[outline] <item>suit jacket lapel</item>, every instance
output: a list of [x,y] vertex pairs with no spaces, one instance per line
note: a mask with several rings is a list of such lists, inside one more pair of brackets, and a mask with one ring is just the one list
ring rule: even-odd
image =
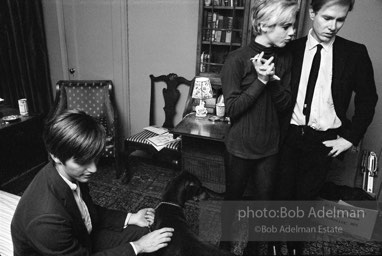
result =
[[346,59],[346,50],[342,42],[342,38],[338,37],[337,36],[333,45],[333,58],[332,89],[332,95],[333,99],[337,97],[341,89],[340,86],[341,77],[344,70]]
[[83,226],[83,228],[87,233],[86,227],[82,219],[82,217],[77,204],[74,198],[72,190],[69,187],[61,177],[58,173],[56,169],[52,166],[53,169],[48,172],[49,178],[51,181],[51,189],[56,195],[63,203],[64,207],[67,209],[68,213],[72,216],[73,220],[77,223],[79,227]]

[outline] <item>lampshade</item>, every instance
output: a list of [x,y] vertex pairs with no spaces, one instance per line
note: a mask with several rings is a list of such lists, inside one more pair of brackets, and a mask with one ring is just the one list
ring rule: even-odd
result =
[[213,96],[212,87],[209,78],[203,77],[197,77],[195,80],[194,87],[192,95],[192,98],[195,98],[199,99],[199,105],[195,107],[196,115],[196,117],[201,118],[203,118],[207,116],[207,110],[205,107],[204,99],[212,98]]
[[197,77],[195,80],[194,87],[192,95],[192,98],[195,98],[203,100],[204,99],[212,98],[213,96],[212,87],[209,78],[203,77]]

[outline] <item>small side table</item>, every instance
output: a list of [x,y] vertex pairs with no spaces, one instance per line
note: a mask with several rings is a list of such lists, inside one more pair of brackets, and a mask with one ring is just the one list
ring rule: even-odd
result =
[[183,118],[183,120],[170,132],[176,135],[182,135],[182,141],[181,147],[182,153],[182,171],[187,171],[194,174],[199,177],[205,186],[217,192],[225,192],[225,179],[224,156],[225,148],[224,141],[225,135],[231,125],[225,121],[216,121],[214,122],[209,120],[210,115],[204,118],[196,118],[194,111]]

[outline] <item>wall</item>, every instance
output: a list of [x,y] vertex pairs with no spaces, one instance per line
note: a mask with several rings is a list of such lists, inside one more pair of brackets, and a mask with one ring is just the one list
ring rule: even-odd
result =
[[[375,80],[379,97],[373,122],[369,127],[364,139],[363,144],[363,148],[379,153],[382,148],[382,77],[382,49],[381,45],[382,33],[382,0],[363,0],[361,1],[356,1],[354,8],[348,15],[344,27],[340,30],[339,35],[350,40],[358,42],[366,45],[370,57],[373,64]],[[304,26],[304,36],[308,33],[311,24],[308,14],[306,18],[306,26]],[[351,106],[349,110],[349,116],[352,115],[353,106]]]
[[[129,66],[129,71],[131,122],[131,132],[133,134],[148,125],[149,119],[148,115],[149,111],[149,104],[150,74],[157,76],[170,73],[175,73],[190,80],[195,76],[197,38],[198,8],[199,1],[193,0],[128,0],[128,7]],[[183,110],[179,110],[175,120],[179,121]],[[185,87],[181,87],[181,93],[184,96]],[[163,113],[163,106],[156,109]],[[157,102],[157,106],[162,105],[162,102]],[[180,101],[185,100],[181,97]]]

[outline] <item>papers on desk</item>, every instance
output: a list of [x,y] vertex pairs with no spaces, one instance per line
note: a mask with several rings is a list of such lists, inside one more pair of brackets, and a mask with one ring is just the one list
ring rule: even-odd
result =
[[168,145],[168,144],[180,139],[180,138],[173,139],[173,134],[166,132],[153,137],[147,139],[148,142],[153,145],[156,150],[159,151]]

